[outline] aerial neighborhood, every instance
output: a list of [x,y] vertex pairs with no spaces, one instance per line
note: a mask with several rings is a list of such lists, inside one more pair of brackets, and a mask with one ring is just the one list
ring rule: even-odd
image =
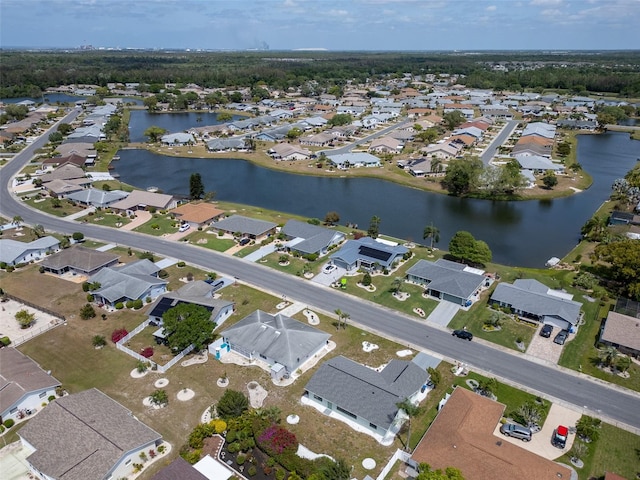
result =
[[[640,326],[640,169],[634,162],[588,169],[580,142],[624,137],[624,146],[637,153],[637,132],[619,131],[616,115],[638,119],[638,99],[567,88],[490,87],[455,68],[396,70],[327,82],[214,86],[184,81],[147,82],[136,79],[50,84],[38,98],[1,100],[0,338],[0,471],[16,470],[12,479],[185,479],[436,480],[637,478],[640,443]],[[520,205],[533,211],[530,229],[547,229],[549,239],[571,249],[538,265],[517,266],[509,250],[519,248],[532,255],[539,245],[515,246],[499,237],[476,239],[463,219],[510,224],[519,221]],[[586,214],[581,231],[557,232],[544,215],[559,200],[578,201],[606,169],[616,170],[614,185],[598,186],[600,210],[587,212],[566,202],[566,217]],[[546,68],[566,68],[551,62],[486,60],[485,71],[531,73]],[[422,218],[418,199],[449,199],[443,217]],[[307,62],[307,56],[276,59],[292,69]],[[379,202],[395,207],[393,219],[374,210]],[[408,201],[392,196],[386,184],[404,189]],[[402,236],[400,224],[419,229],[419,236]],[[306,202],[311,188],[304,178],[324,193]],[[349,204],[333,199],[338,184]],[[601,157],[623,155],[609,149]]]

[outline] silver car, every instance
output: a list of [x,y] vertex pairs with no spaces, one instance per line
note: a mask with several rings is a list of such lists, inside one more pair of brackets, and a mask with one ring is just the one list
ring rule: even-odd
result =
[[529,428],[514,424],[506,423],[500,426],[500,432],[506,436],[520,439],[525,442],[531,441],[532,433]]

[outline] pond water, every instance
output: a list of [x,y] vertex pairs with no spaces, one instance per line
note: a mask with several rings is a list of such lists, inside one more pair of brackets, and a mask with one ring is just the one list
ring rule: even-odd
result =
[[381,217],[380,231],[391,236],[421,242],[424,227],[432,223],[440,230],[440,245],[446,249],[452,236],[459,230],[467,230],[477,238],[487,242],[493,253],[493,260],[502,264],[541,267],[552,256],[563,257],[579,240],[580,228],[609,195],[612,183],[633,167],[640,156],[640,142],[630,140],[629,134],[609,132],[603,135],[578,135],[578,158],[584,169],[594,177],[594,184],[587,190],[569,197],[542,201],[537,200],[512,202],[463,199],[422,191],[377,179],[320,177],[290,174],[257,166],[247,161],[235,159],[194,159],[162,156],[142,150],[123,150],[118,153],[122,159],[114,164],[122,181],[140,188],[156,186],[166,193],[188,195],[190,174],[200,172],[206,191],[216,191],[216,198],[321,219],[330,211],[339,212],[341,224],[354,223],[367,230],[371,216]]
[[[7,103],[17,103],[26,100],[30,100],[36,102],[37,104],[46,103],[53,105],[59,103],[74,103],[78,101],[86,99],[88,97],[74,95],[70,95],[65,93],[46,93],[39,97],[20,97],[4,99],[0,99],[0,102]],[[122,102],[138,105],[142,105],[143,103],[141,99],[137,98],[128,98],[122,98]]]
[[[222,123],[215,112],[191,112],[169,113],[150,113],[146,110],[132,110],[129,123],[129,130],[130,142],[144,142],[148,140],[144,133],[145,130],[151,126],[157,126],[163,128],[170,133],[182,132],[194,127],[217,125]],[[232,120],[239,120],[247,117],[235,115]]]

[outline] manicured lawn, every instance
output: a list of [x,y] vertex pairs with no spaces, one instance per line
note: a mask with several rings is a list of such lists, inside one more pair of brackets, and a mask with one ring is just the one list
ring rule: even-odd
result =
[[202,247],[221,252],[223,252],[234,246],[236,242],[232,239],[224,238],[220,238],[217,234],[213,234],[202,231],[196,231],[185,238],[189,241],[189,243]]
[[313,272],[318,272],[325,259],[319,259],[313,262],[310,262],[302,258],[291,255],[287,255],[288,265],[280,265],[279,260],[283,254],[279,252],[275,252],[262,259],[260,263],[283,272],[293,275],[302,276],[305,265],[309,266]]
[[166,234],[176,233],[178,229],[178,222],[170,215],[155,213],[149,221],[133,230],[137,232],[158,236]]
[[[600,435],[597,441],[588,444],[588,451],[583,460],[585,466],[581,469],[576,469],[580,480],[600,479],[604,477],[604,472],[612,472],[628,479],[634,479],[640,472],[640,437],[629,432],[608,424],[603,423],[600,430]],[[570,455],[566,454],[558,461],[570,465]]]
[[[31,207],[54,216],[63,217],[82,211],[82,207],[72,205],[68,200],[60,199],[55,199],[51,197],[47,197],[43,199],[38,199],[34,196],[24,202]],[[60,207],[54,207],[57,203]]]
[[93,215],[88,215],[80,219],[82,221],[88,221],[88,223],[111,227],[118,228],[131,222],[131,221],[128,217],[110,213],[101,212],[97,212]]

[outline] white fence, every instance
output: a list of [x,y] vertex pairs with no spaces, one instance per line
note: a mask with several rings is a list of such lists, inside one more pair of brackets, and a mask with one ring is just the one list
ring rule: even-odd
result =
[[[135,352],[124,345],[128,341],[148,326],[151,320],[147,319],[137,327],[116,343],[116,348],[119,350],[124,352],[139,361],[146,362],[150,362],[150,360]],[[159,365],[156,363],[151,361],[152,369],[165,374],[169,369],[194,349],[194,345],[190,345],[186,348],[165,365]]]
[[412,454],[402,450],[398,449],[397,450],[377,477],[376,480],[384,480],[399,459],[402,463],[406,463]]
[[30,329],[28,333],[20,337],[15,339],[11,339],[11,346],[16,347],[29,340],[49,330],[65,323],[63,320],[58,319],[54,319],[48,324],[44,326],[34,329]]

